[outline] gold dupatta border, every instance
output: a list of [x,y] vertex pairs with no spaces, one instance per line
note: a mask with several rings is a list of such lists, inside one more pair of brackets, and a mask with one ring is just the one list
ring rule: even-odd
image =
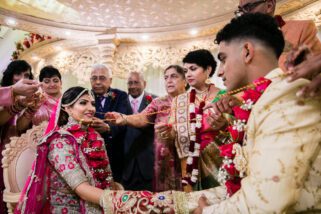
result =
[[178,155],[180,159],[187,157],[189,152],[190,139],[189,132],[190,123],[189,110],[189,92],[188,92],[178,96],[176,100],[175,116],[177,137],[175,140],[175,147],[176,145]]

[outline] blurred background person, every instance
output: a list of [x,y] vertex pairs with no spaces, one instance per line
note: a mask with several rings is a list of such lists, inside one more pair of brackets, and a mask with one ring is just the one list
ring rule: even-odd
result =
[[39,77],[39,81],[42,83],[41,86],[43,93],[40,95],[42,96],[40,106],[39,104],[37,109],[28,109],[21,115],[17,121],[17,127],[19,131],[24,131],[31,127],[31,125],[38,125],[44,121],[48,121],[58,101],[61,97],[62,93],[62,86],[61,75],[58,69],[52,66],[46,66],[41,69]]

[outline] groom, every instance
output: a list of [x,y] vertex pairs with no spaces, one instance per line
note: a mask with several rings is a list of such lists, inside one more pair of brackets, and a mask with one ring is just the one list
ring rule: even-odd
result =
[[[193,213],[280,213],[297,212],[310,210],[315,211],[321,209],[321,173],[321,155],[320,151],[321,133],[321,101],[320,97],[302,100],[296,96],[296,92],[309,81],[300,79],[291,83],[287,82],[278,65],[278,60],[284,47],[284,39],[273,18],[262,14],[246,14],[240,17],[235,18],[217,34],[216,41],[219,46],[218,58],[221,62],[219,69],[219,74],[222,78],[229,92],[249,85],[259,78],[264,77],[271,82],[252,109],[247,123],[245,141],[243,142],[242,153],[239,157],[245,163],[244,171],[246,176],[241,180],[241,188],[226,200],[223,194],[213,194],[213,192],[221,192],[225,187],[212,188],[212,193],[207,194],[208,200],[203,195],[199,201],[199,206]],[[228,96],[219,102],[211,105],[215,110],[215,114],[220,115],[231,108],[231,102],[226,102]]]

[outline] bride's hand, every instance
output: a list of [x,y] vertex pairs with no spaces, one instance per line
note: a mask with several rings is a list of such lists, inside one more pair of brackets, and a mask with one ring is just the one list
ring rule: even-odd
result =
[[209,206],[207,199],[205,195],[202,195],[199,199],[198,203],[199,205],[193,212],[193,214],[202,214],[204,207]]

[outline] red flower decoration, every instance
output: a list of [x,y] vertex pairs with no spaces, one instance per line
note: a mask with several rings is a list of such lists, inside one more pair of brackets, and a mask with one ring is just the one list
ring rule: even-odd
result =
[[236,119],[245,120],[247,121],[251,112],[247,110],[242,109],[240,106],[235,106],[234,108],[233,106],[233,111]]
[[252,89],[249,89],[245,91],[244,92],[242,96],[242,97],[244,100],[245,101],[249,100],[249,98],[252,102],[256,102],[259,99],[262,94],[261,93],[257,91]]
[[227,129],[230,135],[232,141],[235,142],[239,142],[243,140],[244,136],[244,132],[239,132],[235,129],[234,131],[233,126],[229,126]]
[[112,101],[113,100],[115,99],[117,95],[116,92],[111,92],[111,91],[106,94],[108,95],[106,96],[111,97]]
[[235,156],[236,155],[232,153],[233,147],[233,145],[236,143],[230,143],[228,144],[224,144],[226,145],[219,146],[220,154],[220,156],[224,157],[228,157],[231,158]]
[[[107,154],[104,149],[104,144],[102,140],[98,140],[99,135],[92,127],[88,127],[87,130],[81,128],[80,124],[76,124],[66,129],[77,139],[78,143],[81,142],[81,147],[82,151],[86,158],[87,163],[89,167],[95,182],[95,186],[102,189],[110,188],[111,186],[110,180],[112,180],[112,174],[108,165],[109,163]],[[73,162],[71,162],[66,166],[71,169],[75,167]],[[78,162],[77,157],[73,161]],[[72,161],[69,158],[68,161]]]
[[92,142],[92,147],[95,148],[101,148],[103,144],[104,143],[100,140],[96,140]]
[[88,140],[92,141],[97,140],[97,134],[95,133],[88,133],[87,138]]
[[226,185],[228,195],[232,196],[230,195],[232,195],[240,189],[241,185],[241,180],[242,179],[236,178],[232,180],[227,180],[225,184],[225,187]]
[[261,78],[257,79],[255,82],[254,80],[254,84],[256,84],[256,90],[262,93],[263,93],[270,84],[272,81],[268,79],[264,78]]
[[[231,196],[240,189],[241,185],[241,180],[240,173],[235,167],[233,161],[235,156],[236,155],[232,153],[234,144],[242,145],[244,137],[245,131],[239,131],[236,129],[243,130],[241,129],[244,124],[239,123],[239,121],[236,121],[236,124],[228,126],[227,130],[227,134],[229,134],[228,144],[219,147],[220,151],[220,156],[227,158],[228,162],[224,162],[219,169],[225,171],[231,176],[225,177],[224,172],[220,177],[220,182],[224,183],[226,187],[228,196]],[[239,106],[235,106],[233,109],[233,115],[236,120],[242,120],[242,123],[246,124],[250,115],[252,109],[252,105],[254,105],[263,93],[266,88],[268,87],[271,82],[270,80],[263,78],[258,78],[254,83],[256,88],[252,89],[248,89],[243,92],[242,97],[246,103],[243,106],[244,110]]]
[[151,103],[153,99],[151,95],[146,95],[145,97],[147,105]]
[[232,176],[233,176],[233,177],[237,175],[238,172],[237,171],[235,168],[235,166],[232,162],[230,165],[224,165],[224,169]]

